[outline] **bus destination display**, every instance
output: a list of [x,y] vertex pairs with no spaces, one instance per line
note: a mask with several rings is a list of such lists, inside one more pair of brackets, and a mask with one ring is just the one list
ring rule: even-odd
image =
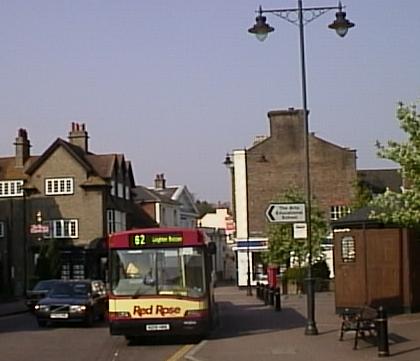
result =
[[183,238],[181,234],[134,234],[129,237],[130,246],[134,248],[150,247],[155,246],[173,246],[182,244]]

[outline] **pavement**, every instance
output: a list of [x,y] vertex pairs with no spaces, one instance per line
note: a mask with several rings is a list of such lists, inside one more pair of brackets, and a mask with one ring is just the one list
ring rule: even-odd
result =
[[[319,335],[305,335],[306,315],[306,295],[282,295],[281,299],[282,311],[275,311],[273,307],[266,305],[256,297],[255,289],[252,296],[247,296],[246,291],[233,286],[221,286],[216,288],[215,295],[220,311],[220,324],[214,335],[196,345],[183,356],[184,360],[193,361],[254,361],[258,360],[269,361],[327,361],[331,360],[350,361],[385,359],[378,356],[378,348],[373,340],[360,340],[358,349],[353,351],[354,332],[345,333],[344,340],[339,342],[339,334],[341,319],[335,312],[335,304],[334,293],[330,292],[315,293],[315,320]],[[393,315],[388,320],[389,357],[396,361],[420,361],[420,313]],[[3,316],[27,312],[23,299],[0,301],[0,317]]]
[[28,308],[26,307],[24,299],[20,298],[15,299],[1,300],[0,301],[0,317],[5,316],[28,312]]
[[[201,342],[184,356],[185,361],[218,361],[222,360],[237,361],[254,361],[258,360],[271,361],[327,361],[332,360],[349,361],[382,359],[387,357],[379,357],[377,346],[374,339],[360,340],[358,350],[353,350],[354,332],[346,332],[343,341],[339,341],[339,333],[342,319],[335,313],[335,304],[334,293],[330,292],[315,293],[315,320],[319,335],[305,335],[306,315],[306,295],[282,295],[282,311],[275,311],[273,307],[265,305],[261,300],[257,298],[254,289],[253,296],[246,296],[246,290],[239,290],[236,286],[216,287],[216,299],[220,307],[221,323],[215,335]],[[420,361],[420,312],[389,317],[388,322],[389,358],[400,361]]]

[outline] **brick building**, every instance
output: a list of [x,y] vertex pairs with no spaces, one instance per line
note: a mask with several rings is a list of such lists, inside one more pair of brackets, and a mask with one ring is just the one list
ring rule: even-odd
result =
[[[131,163],[125,159],[124,154],[94,154],[88,148],[88,135],[84,124],[73,123],[68,136],[68,141],[58,138],[40,155],[30,155],[30,142],[26,130],[20,128],[15,143],[15,155],[10,157],[0,157],[0,293],[21,295],[33,281],[35,266],[41,248],[49,240],[56,242],[60,252],[61,278],[104,278],[106,265],[105,237],[111,232],[149,224],[147,218],[136,208],[132,199],[132,190],[135,186]],[[40,229],[33,226],[44,226],[44,233],[38,233]]]
[[[268,113],[270,128],[270,134],[266,137],[259,137],[249,149],[237,150],[233,152],[232,176],[234,207],[237,228],[238,276],[239,285],[246,285],[246,270],[248,253],[251,249],[251,268],[254,282],[256,277],[259,260],[259,250],[265,249],[267,240],[266,233],[267,222],[265,213],[269,204],[277,199],[279,195],[292,187],[300,189],[304,195],[305,175],[304,130],[303,110],[290,109],[281,111],[272,111]],[[310,133],[309,140],[311,186],[312,196],[325,214],[327,219],[336,219],[348,210],[353,194],[354,185],[357,179],[356,160],[356,151],[341,147],[324,140]]]

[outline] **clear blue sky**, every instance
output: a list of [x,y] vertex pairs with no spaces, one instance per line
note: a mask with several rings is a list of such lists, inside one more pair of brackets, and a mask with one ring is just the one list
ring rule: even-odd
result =
[[[267,111],[301,106],[298,28],[275,16],[268,16],[268,22],[277,29],[264,43],[258,42],[246,30],[254,24],[255,11],[260,4],[265,8],[296,7],[296,0],[186,1],[96,0],[5,0],[0,3],[0,156],[13,155],[17,128],[27,128],[32,145],[32,154],[41,154],[58,136],[66,139],[72,121],[85,123],[90,136],[90,150],[96,153],[123,153],[132,162],[137,184],[151,186],[156,173],[164,173],[169,185],[186,185],[199,200],[224,201],[230,198],[229,174],[222,164],[227,151],[250,146],[255,135],[268,135]],[[420,0],[349,0],[344,2],[348,19],[357,24],[343,40],[326,27],[335,17],[333,10],[305,27],[306,35],[308,106],[310,110],[310,130],[328,141],[357,150],[359,169],[396,166],[376,158],[375,140],[404,139],[395,116],[397,101],[416,102],[420,95]],[[331,0],[305,0],[304,6],[335,6],[338,2]]]

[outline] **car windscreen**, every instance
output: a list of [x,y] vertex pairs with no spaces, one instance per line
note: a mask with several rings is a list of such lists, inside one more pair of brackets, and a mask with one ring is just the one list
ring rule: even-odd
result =
[[58,283],[53,286],[49,293],[49,297],[58,298],[86,298],[89,294],[89,285],[86,283],[78,283],[74,282],[68,283],[62,282],[64,283]]
[[33,289],[35,291],[45,291],[50,290],[57,281],[47,280],[43,280],[45,281],[39,281],[35,286]]

